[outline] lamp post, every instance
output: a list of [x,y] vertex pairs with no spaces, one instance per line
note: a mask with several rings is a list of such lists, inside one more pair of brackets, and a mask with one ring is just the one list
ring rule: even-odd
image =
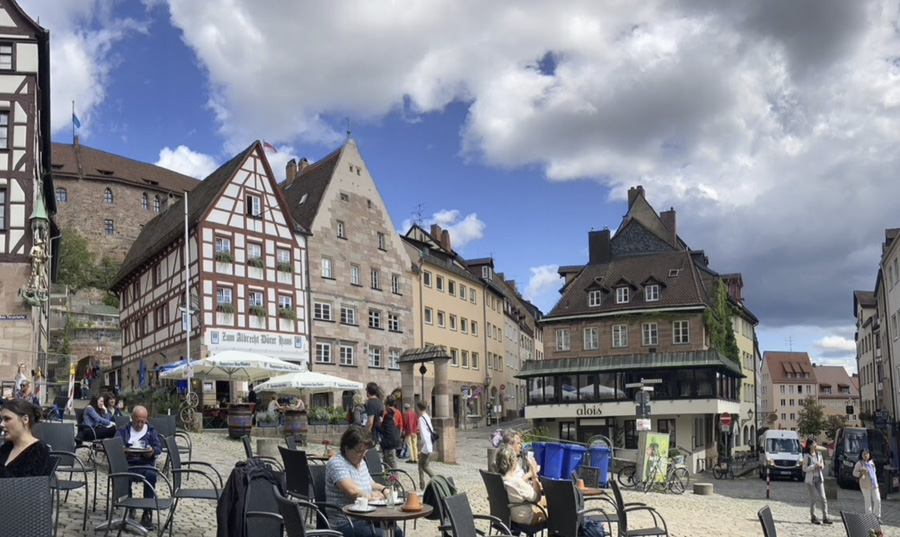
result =
[[[427,372],[427,368],[423,362],[419,369],[422,379],[422,400],[427,406],[429,403],[429,399],[426,395],[425,382],[425,375]],[[433,408],[432,411],[433,413]]]
[[492,378],[489,373],[485,378],[485,392],[484,396],[486,403],[487,407],[485,415],[486,415],[486,422],[487,426],[491,426],[492,406],[493,402],[490,393],[490,387],[492,383]]

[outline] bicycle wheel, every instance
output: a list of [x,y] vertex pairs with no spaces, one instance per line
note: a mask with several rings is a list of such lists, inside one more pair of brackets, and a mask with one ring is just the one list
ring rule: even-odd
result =
[[636,466],[625,466],[618,472],[617,477],[618,482],[620,486],[628,488],[634,487],[637,483],[635,479],[636,470]]
[[191,407],[186,407],[182,409],[180,414],[181,420],[184,427],[189,430],[192,430],[194,423],[195,410]]
[[185,400],[188,406],[192,408],[196,408],[199,404],[199,395],[195,392],[185,393]]
[[720,467],[720,465],[717,465],[713,467],[713,474],[715,479],[722,479],[722,478],[724,474],[723,470]]
[[683,494],[689,485],[689,472],[684,468],[676,468],[673,472],[670,481],[670,490],[677,494]]
[[735,475],[733,469],[731,465],[729,465],[727,469],[727,477],[730,479],[735,479]]
[[656,480],[657,476],[655,471],[650,471],[652,472],[648,473],[647,480],[643,484],[643,492],[647,493],[653,486]]

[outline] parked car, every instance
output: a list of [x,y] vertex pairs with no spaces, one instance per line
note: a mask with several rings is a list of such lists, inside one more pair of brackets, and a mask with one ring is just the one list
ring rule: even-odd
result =
[[794,478],[800,480],[804,478],[801,466],[803,457],[798,435],[795,431],[769,429],[760,437],[759,454],[759,464],[758,469],[759,477],[765,479],[767,470],[771,478],[780,477]]
[[884,484],[884,466],[890,464],[890,456],[889,445],[885,436],[881,431],[871,428],[847,427],[838,430],[836,435],[832,471],[838,485],[844,488],[858,487],[857,481],[852,474],[854,466],[858,459],[861,450],[867,449],[871,452],[876,468],[876,473],[880,483]]

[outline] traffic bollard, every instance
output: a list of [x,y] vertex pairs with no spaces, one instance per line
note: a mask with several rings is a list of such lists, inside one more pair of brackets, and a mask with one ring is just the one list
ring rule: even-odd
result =
[[767,466],[766,471],[766,498],[769,499],[770,497],[770,470]]

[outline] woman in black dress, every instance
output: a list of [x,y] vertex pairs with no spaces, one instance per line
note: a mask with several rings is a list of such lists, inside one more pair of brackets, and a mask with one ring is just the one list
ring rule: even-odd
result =
[[53,467],[48,446],[32,435],[32,428],[40,420],[40,409],[27,401],[19,399],[8,402],[0,411],[0,425],[6,434],[6,440],[0,448],[0,478],[30,477],[51,475]]

